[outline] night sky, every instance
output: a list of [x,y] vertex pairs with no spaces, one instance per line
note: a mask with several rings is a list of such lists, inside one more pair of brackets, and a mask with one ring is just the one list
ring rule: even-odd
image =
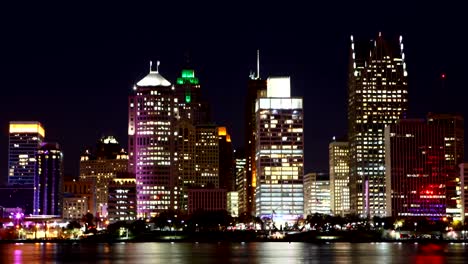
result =
[[[219,1],[208,4],[178,1],[172,4],[164,3],[127,6],[117,4],[80,6],[48,4],[5,6],[0,7],[0,85],[2,96],[0,107],[0,176],[7,176],[8,139],[8,122],[15,120],[38,120],[46,127],[46,140],[59,142],[63,148],[66,175],[78,176],[79,156],[85,147],[94,145],[101,135],[115,135],[125,148],[127,144],[127,101],[133,85],[148,73],[150,60],[161,60],[160,73],[173,83],[184,65],[184,54],[189,52],[192,64],[201,82],[203,94],[212,107],[213,119],[216,123],[227,126],[232,135],[234,147],[243,146],[243,106],[249,72],[256,68],[256,49],[261,51],[261,77],[280,75],[291,75],[292,96],[304,96],[305,146],[305,172],[328,169],[328,145],[332,137],[347,134],[347,77],[350,33],[358,40],[366,41],[376,37],[380,30],[387,40],[397,42],[399,34],[403,35],[409,75],[409,117],[424,117],[427,112],[460,112],[467,118],[468,108],[464,105],[468,79],[468,58],[467,17],[463,7],[451,5],[446,1],[434,5],[387,1],[363,3],[330,1],[326,4],[307,1],[293,1],[244,3],[237,1]],[[440,78],[442,71],[447,74],[446,84],[442,84]]]

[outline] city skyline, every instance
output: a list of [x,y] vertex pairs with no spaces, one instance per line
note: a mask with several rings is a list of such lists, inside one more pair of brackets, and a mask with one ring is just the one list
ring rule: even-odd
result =
[[[385,23],[397,8],[389,8],[370,25],[364,22],[378,16],[374,14],[365,19],[361,17],[364,11],[356,15],[356,19],[346,25],[327,24],[322,28],[314,24],[323,19],[323,14],[311,19],[303,10],[298,16],[288,15],[289,20],[278,22],[271,18],[281,13],[274,7],[265,10],[271,17],[263,13],[248,14],[246,21],[235,24],[227,20],[235,16],[235,10],[214,15],[226,28],[221,32],[208,28],[206,22],[196,21],[184,36],[178,36],[181,24],[170,24],[154,21],[150,18],[138,18],[134,13],[129,19],[136,19],[126,28],[119,24],[110,26],[103,36],[98,35],[107,23],[92,15],[89,21],[78,25],[71,18],[59,17],[66,25],[58,26],[48,19],[39,20],[37,25],[17,24],[27,34],[21,35],[6,31],[8,51],[1,66],[6,101],[0,109],[3,113],[0,119],[2,133],[0,141],[0,171],[4,180],[7,172],[8,121],[40,121],[48,133],[45,140],[58,142],[63,146],[65,175],[78,176],[79,156],[86,147],[92,145],[103,135],[113,135],[126,147],[127,117],[126,101],[134,84],[147,74],[150,60],[161,60],[160,71],[172,84],[184,66],[186,50],[190,51],[191,63],[200,80],[204,98],[212,105],[213,120],[218,124],[226,126],[231,133],[234,147],[242,147],[244,142],[243,130],[244,112],[237,107],[245,102],[249,72],[256,69],[256,50],[260,48],[260,75],[264,79],[270,76],[291,75],[292,94],[304,97],[305,172],[328,170],[328,145],[334,137],[346,134],[347,67],[349,62],[349,35],[364,40],[375,38],[380,30],[386,39],[397,40],[399,35],[403,35],[408,65],[409,117],[424,117],[427,112],[459,112],[466,117],[461,94],[466,79],[465,54],[460,52],[465,36],[458,34],[462,26],[456,15],[448,16],[444,6],[412,18],[411,13],[419,7],[415,4],[398,7],[398,18]],[[199,43],[187,43],[182,40],[199,37]],[[341,21],[353,17],[339,12],[334,17],[342,16]],[[447,73],[445,85],[440,81],[441,73]],[[159,33],[174,41],[160,41]],[[425,26],[408,22],[418,18]],[[26,23],[34,21],[35,15],[25,18]],[[261,10],[259,6],[253,5],[252,10]],[[146,31],[150,29],[155,31],[154,36]],[[202,13],[202,7],[193,7]],[[168,15],[163,15],[159,21],[163,21]],[[106,15],[112,21],[113,15]],[[61,30],[68,25],[68,31]],[[455,38],[459,41],[447,41]],[[183,10],[181,16],[188,12]]]

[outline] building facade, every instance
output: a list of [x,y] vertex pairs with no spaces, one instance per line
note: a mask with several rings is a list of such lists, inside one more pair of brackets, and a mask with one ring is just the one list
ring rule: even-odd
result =
[[137,217],[147,218],[156,216],[159,212],[170,209],[178,209],[177,167],[173,165],[176,161],[176,128],[175,123],[176,119],[178,100],[174,95],[174,87],[157,70],[153,71],[150,66],[150,72],[134,86],[133,95],[129,96],[128,144],[129,148],[129,172],[135,174],[137,190]]
[[97,211],[91,212],[102,217],[107,217],[108,197],[108,191],[109,183],[115,178],[118,173],[127,172],[128,170],[128,155],[121,147],[117,140],[112,136],[105,136],[98,141],[94,150],[87,149],[80,159],[80,181],[88,181],[92,182],[95,189],[93,193],[96,196],[92,199],[96,204],[90,207]]
[[217,188],[213,189],[209,188],[193,188],[188,190],[188,213],[191,214],[198,210],[209,211],[214,211],[227,210],[227,194],[225,189],[221,189]]
[[238,194],[238,205],[239,209],[238,210],[239,214],[247,212],[247,201],[246,203],[247,195],[246,195],[248,184],[247,186],[246,167],[246,155],[244,149],[237,149],[234,153],[234,164],[235,162],[234,172],[236,179],[236,190]]
[[[86,201],[86,206],[82,206],[82,208],[87,208],[85,214],[89,212],[95,215],[96,211],[96,207],[95,197],[96,199],[95,190],[96,190],[95,186],[95,182],[91,181],[81,181],[74,179],[65,179],[63,185],[63,192],[64,198],[76,198],[79,200]],[[65,212],[69,211],[67,204],[64,203],[64,207],[63,211],[64,213],[64,217],[66,216]],[[69,200],[73,203],[76,199]]]
[[73,196],[67,197],[65,196],[63,199],[63,219],[68,221],[77,220],[75,221],[80,221],[83,217],[85,215],[89,212],[88,204],[88,200],[87,197],[77,197]]
[[444,136],[445,162],[445,166],[448,171],[448,178],[446,184],[446,194],[447,214],[454,217],[454,219],[460,219],[460,211],[463,206],[462,199],[463,198],[462,191],[462,181],[459,176],[459,164],[464,163],[464,119],[462,115],[458,114],[429,113],[427,116],[427,123],[441,128]]
[[446,216],[446,190],[445,181],[447,174],[447,169],[444,165],[445,156],[444,145],[444,141],[442,130],[433,126],[429,126],[423,119],[418,120],[401,120],[397,123],[386,128],[386,141],[387,147],[386,156],[386,160],[388,212],[387,215],[397,217],[428,217],[434,220],[440,220]]
[[41,123],[34,121],[13,121],[9,123],[9,141],[8,174],[8,185],[28,185],[33,186],[34,180],[36,162],[35,155],[37,150],[41,145],[45,136],[45,131]]
[[329,144],[329,161],[330,183],[331,207],[331,212],[336,215],[342,215],[349,213],[350,206],[349,185],[349,144],[347,141],[343,141],[335,140]]
[[136,185],[136,181],[134,177],[127,177],[132,175],[130,174],[125,177],[119,177],[115,178],[110,182],[109,187],[108,212],[108,219],[110,223],[118,221],[132,221],[136,220],[137,212]]
[[257,178],[256,147],[256,142],[258,137],[257,132],[256,101],[262,97],[266,97],[267,89],[267,80],[260,79],[259,58],[259,51],[257,51],[257,69],[256,74],[251,74],[247,84],[247,93],[245,109],[245,144],[246,160],[245,171],[246,187],[245,192],[239,193],[240,200],[245,202],[240,206],[241,213],[246,213],[250,215],[255,215],[255,192],[257,184],[256,182]]
[[353,36],[351,36],[350,63],[348,91],[348,132],[350,163],[350,200],[351,211],[364,217],[385,216],[386,212],[385,162],[384,128],[388,125],[393,124],[398,120],[404,118],[407,110],[408,101],[407,74],[402,36],[394,43],[387,43],[379,32],[378,37],[370,44],[370,49],[362,48],[366,45],[356,45]]
[[434,115],[429,115],[427,121],[422,119],[410,120],[402,120],[386,128],[386,167],[388,215],[396,217],[422,217],[434,220],[441,220],[446,217],[450,217],[456,220],[460,220],[464,217],[463,194],[463,180],[460,176],[460,170],[454,170],[455,164],[454,159],[455,155],[453,144],[457,144],[454,136],[455,126],[450,129],[442,124],[434,121]]
[[56,143],[47,143],[43,142],[37,151],[35,157],[36,161],[36,165],[34,181],[34,192],[33,215],[62,215],[63,203],[63,155],[58,144]]
[[290,77],[270,77],[267,81],[267,97],[261,97],[256,102],[256,133],[257,137],[256,144],[256,179],[255,200],[256,216],[269,218],[275,213],[275,219],[281,219],[286,222],[295,220],[304,215],[303,184],[303,119],[302,98],[290,97]]
[[461,198],[462,196],[461,209],[463,210],[461,216],[461,223],[464,223],[468,213],[468,201],[467,197],[468,193],[468,163],[464,162],[460,164],[459,165],[460,172],[461,190]]
[[331,214],[331,196],[330,179],[328,174],[324,173],[309,173],[304,176],[304,211],[306,215],[320,214],[329,215]]
[[239,199],[238,192],[236,191],[230,191],[232,192],[227,192],[227,210],[232,217],[238,217],[239,215]]

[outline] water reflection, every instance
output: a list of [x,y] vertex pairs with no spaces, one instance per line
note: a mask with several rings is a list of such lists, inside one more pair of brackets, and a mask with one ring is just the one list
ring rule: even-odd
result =
[[465,257],[468,245],[458,244],[423,244],[389,243],[342,243],[320,244],[277,242],[268,242],[264,243],[154,243],[78,244],[56,244],[52,243],[32,244],[1,244],[0,249],[0,263],[85,263],[89,262],[110,263],[193,263],[302,263],[308,262],[325,263],[415,263],[419,264],[440,263],[465,263]]

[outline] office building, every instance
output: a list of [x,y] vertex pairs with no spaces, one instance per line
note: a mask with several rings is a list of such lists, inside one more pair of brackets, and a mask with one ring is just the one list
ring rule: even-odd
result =
[[233,152],[230,133],[229,135],[226,127],[218,127],[218,141],[219,155],[218,153],[219,159],[219,170],[218,168],[219,176],[219,188],[226,189],[227,192],[235,191],[235,180],[233,172],[234,161],[233,160]]
[[67,221],[81,221],[81,220],[85,214],[86,215],[89,211],[88,206],[88,202],[87,197],[83,197],[67,196],[64,195],[63,200],[63,219]]
[[462,199],[461,204],[461,223],[464,223],[468,213],[468,201],[467,197],[468,193],[468,163],[464,162],[460,164],[459,165],[460,173],[461,191],[461,195]]
[[239,214],[247,212],[247,205],[246,201],[247,195],[246,196],[247,189],[246,164],[246,155],[244,149],[237,149],[234,153],[234,171],[236,182],[236,189],[238,197],[238,210]]
[[350,208],[349,186],[349,143],[344,140],[337,140],[333,139],[335,140],[329,144],[329,160],[330,182],[331,208],[331,212],[335,215],[340,215],[342,216],[348,213]]
[[330,182],[329,175],[325,173],[309,173],[304,176],[304,210],[306,215],[320,214],[329,215],[331,214],[331,207]]
[[240,208],[242,213],[247,213],[250,215],[255,215],[255,198],[254,198],[257,182],[256,144],[258,136],[257,131],[256,103],[258,98],[266,97],[267,89],[267,81],[260,78],[260,74],[259,51],[257,51],[257,69],[256,74],[250,74],[250,75],[247,85],[247,93],[245,109],[245,141],[246,163],[245,175],[247,187],[245,193],[239,193],[241,200],[246,202]]
[[239,215],[239,201],[238,192],[236,191],[230,191],[232,192],[227,192],[227,210],[232,217],[238,217]]
[[118,176],[111,181],[109,185],[108,215],[108,219],[110,223],[118,221],[132,221],[136,220],[137,213],[136,186],[136,181],[132,174],[123,174]]
[[[81,200],[80,203],[86,202],[86,205],[80,205],[80,212],[86,208],[85,214],[89,212],[96,216],[96,197],[95,192],[96,190],[94,181],[82,181],[75,179],[65,177],[63,185],[64,207],[63,211],[64,215],[62,216],[66,217],[70,214],[75,215],[79,213],[74,211],[77,209],[70,209],[69,206],[79,202],[76,201]],[[65,199],[68,199],[69,203],[65,203]],[[68,211],[68,214],[64,213]]]
[[177,202],[178,191],[177,186],[177,167],[173,165],[176,161],[176,128],[175,124],[178,100],[174,95],[174,87],[159,72],[159,62],[155,72],[151,67],[149,73],[134,86],[133,94],[129,98],[128,134],[129,158],[129,172],[135,174],[137,190],[137,217],[147,218],[156,216],[160,212],[171,209],[179,209]]
[[462,181],[459,174],[459,165],[464,162],[464,118],[459,114],[452,114],[430,113],[427,116],[427,123],[441,128],[444,136],[445,158],[445,166],[448,171],[448,176],[446,184],[446,194],[447,214],[455,219],[459,219],[462,207]]
[[187,67],[181,71],[181,75],[177,78],[176,83],[174,86],[175,90],[175,96],[177,99],[178,116],[182,119],[188,119],[192,125],[206,124],[210,122],[210,113],[209,104],[202,99],[201,88],[199,80],[195,75],[195,71]]
[[393,42],[386,42],[380,32],[376,39],[367,44],[355,42],[352,35],[351,40],[348,97],[348,132],[350,164],[350,203],[351,211],[367,218],[386,215],[385,154],[384,131],[385,127],[394,123],[400,119],[405,118],[408,102],[407,76],[403,40],[401,36]]
[[36,164],[35,154],[43,141],[45,136],[45,131],[41,123],[34,121],[12,121],[9,125],[9,146],[8,169],[8,185],[29,185],[32,187],[34,183],[35,168]]
[[107,213],[108,187],[110,182],[116,177],[117,173],[128,171],[128,155],[121,147],[117,140],[112,136],[104,136],[98,140],[95,149],[87,149],[84,154],[80,156],[80,181],[92,181],[95,188],[94,193],[95,197],[92,199],[96,204],[90,207],[97,210],[92,214],[96,214],[102,217],[106,217]]
[[[402,120],[386,128],[385,134],[386,148],[386,168],[388,215],[396,217],[421,217],[433,220],[441,220],[446,217],[450,217],[456,220],[460,220],[464,217],[463,194],[463,179],[460,175],[460,170],[454,170],[454,159],[457,153],[453,145],[457,142],[455,134],[455,126],[446,126],[435,120],[436,115],[430,114],[427,121],[422,119]],[[463,131],[459,136],[463,142]],[[456,116],[452,116],[451,120],[456,120]],[[452,188],[455,184],[455,194]],[[448,118],[448,114],[443,117]]]
[[198,210],[209,211],[218,211],[227,210],[227,195],[225,189],[213,188],[192,188],[188,190],[188,213],[191,214]]
[[63,155],[59,146],[57,143],[47,143],[43,142],[35,155],[36,163],[34,182],[34,192],[33,215],[62,215],[63,197]]
[[273,213],[276,222],[292,222],[304,215],[303,184],[303,162],[304,158],[303,147],[303,117],[302,98],[290,96],[290,77],[270,77],[267,81],[267,90],[266,97],[260,97],[256,102],[256,133],[257,137],[256,144],[256,179],[255,200],[256,216],[270,218]]

